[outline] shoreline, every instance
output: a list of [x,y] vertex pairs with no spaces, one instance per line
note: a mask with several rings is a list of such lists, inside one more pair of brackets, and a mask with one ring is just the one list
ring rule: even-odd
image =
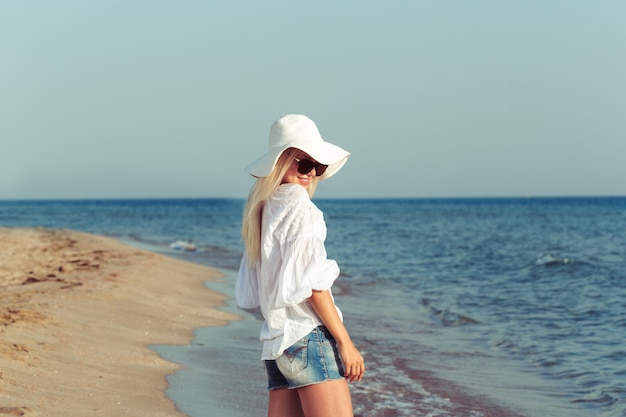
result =
[[114,239],[74,231],[24,228],[0,228],[0,406],[0,416],[56,416],[82,417],[86,415],[147,416],[184,416],[166,395],[167,377],[183,366],[166,360],[150,349],[151,345],[183,345],[191,343],[196,328],[224,325],[241,317],[216,309],[225,303],[227,296],[208,289],[204,282],[218,280],[220,273],[214,269],[127,246]]

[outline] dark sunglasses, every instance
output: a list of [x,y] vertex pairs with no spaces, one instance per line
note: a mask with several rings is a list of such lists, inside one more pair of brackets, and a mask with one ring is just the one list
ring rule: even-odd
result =
[[322,176],[325,171],[328,167],[328,165],[321,164],[307,159],[294,158],[298,165],[298,172],[302,174],[308,174],[311,170],[315,168],[316,176]]

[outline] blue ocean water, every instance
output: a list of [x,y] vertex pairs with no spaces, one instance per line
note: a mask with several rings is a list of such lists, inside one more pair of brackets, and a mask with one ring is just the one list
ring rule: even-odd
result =
[[[600,198],[443,199],[315,200],[325,214],[328,229],[327,250],[330,257],[337,260],[343,272],[337,283],[337,301],[346,316],[346,323],[369,364],[368,379],[353,391],[357,416],[382,415],[481,416],[480,412],[456,408],[452,394],[427,390],[426,376],[452,382],[473,395],[504,405],[526,416],[582,416],[625,417],[626,409],[626,197]],[[199,251],[183,254],[189,259],[229,270],[237,269],[242,250],[238,232],[244,200],[214,199],[179,200],[0,201],[0,226],[66,228],[110,236],[172,254],[171,242],[192,239]]]

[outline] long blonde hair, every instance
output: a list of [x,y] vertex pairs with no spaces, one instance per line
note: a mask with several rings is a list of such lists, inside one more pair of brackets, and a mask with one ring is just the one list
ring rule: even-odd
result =
[[[242,229],[242,240],[245,246],[247,261],[250,267],[254,267],[259,260],[261,255],[261,241],[262,219],[263,209],[267,200],[271,198],[280,186],[285,175],[293,161],[300,151],[295,148],[288,148],[281,155],[271,173],[266,177],[261,177],[257,179],[251,190],[243,212]],[[307,190],[310,197],[312,198],[316,189],[319,178],[314,176]]]

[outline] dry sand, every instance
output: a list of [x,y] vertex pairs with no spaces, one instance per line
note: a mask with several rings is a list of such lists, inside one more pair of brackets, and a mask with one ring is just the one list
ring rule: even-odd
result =
[[203,283],[220,277],[218,271],[128,247],[112,239],[72,231],[37,229],[0,229],[0,417],[9,416],[83,417],[88,416],[183,416],[165,395],[166,377],[177,369],[177,365],[166,361],[146,346],[153,344],[189,344],[195,327],[223,325],[239,317],[214,309],[223,303],[225,296],[208,290]]

